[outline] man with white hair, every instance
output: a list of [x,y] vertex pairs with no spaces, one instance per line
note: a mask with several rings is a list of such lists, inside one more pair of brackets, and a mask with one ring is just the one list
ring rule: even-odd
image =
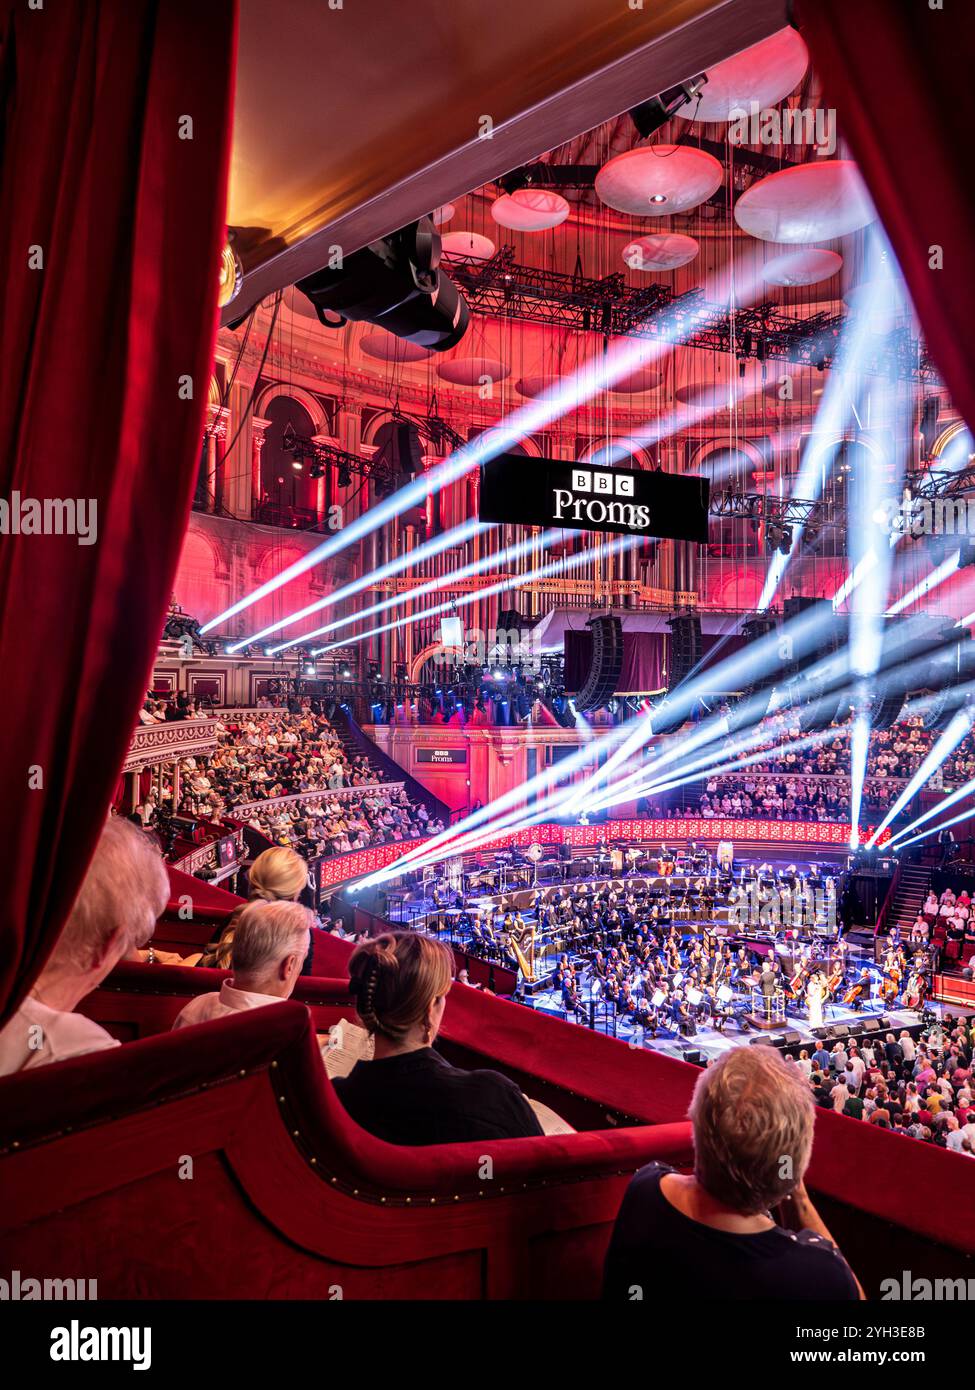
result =
[[148,943],[169,896],[168,878],[157,848],[133,823],[115,817],[106,823],[79,893],[65,925],[34,986],[0,1033],[0,1076],[120,1045],[100,1025],[74,1011],[77,1005],[104,980],[119,961]]
[[197,996],[184,1007],[173,1024],[174,1029],[215,1019],[233,1013],[276,1003],[291,996],[308,952],[313,915],[308,909],[293,901],[258,901],[250,903],[241,913],[234,932],[231,956],[232,976],[223,982],[220,990]]

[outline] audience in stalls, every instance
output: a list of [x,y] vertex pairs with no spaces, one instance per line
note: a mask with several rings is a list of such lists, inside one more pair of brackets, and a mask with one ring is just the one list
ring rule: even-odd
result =
[[349,959],[350,988],[361,1024],[374,1037],[374,1059],[357,1061],[348,1076],[334,1080],[335,1090],[354,1122],[386,1142],[411,1146],[540,1135],[543,1131],[529,1103],[512,1080],[492,1070],[465,1070],[452,1066],[434,1048],[455,969],[451,948],[431,937],[414,931],[389,933],[361,944]]
[[813,1068],[807,1081],[817,1105],[895,1133],[937,1145],[967,1157],[975,1157],[975,1108],[973,1104],[973,1048],[975,1044],[975,1016],[966,1022],[946,1014],[942,1022],[927,1027],[916,1044],[908,1030],[888,1033],[881,1044],[869,1040],[835,1044],[827,1055],[820,1047],[812,1058]]
[[299,903],[284,900],[268,901],[258,899],[250,902],[239,911],[230,944],[231,978],[224,980],[219,991],[199,995],[185,1006],[174,1022],[175,1029],[278,1002],[291,996],[310,949],[313,914]]
[[[798,1067],[788,1065],[773,1047],[731,1048],[698,1076],[690,1111],[694,1142],[694,1173],[683,1175],[661,1162],[647,1165],[631,1180],[618,1215],[605,1262],[603,1293],[605,1299],[632,1301],[635,1288],[651,1308],[670,1298],[675,1287],[693,1287],[697,1298],[857,1300],[865,1295],[810,1199],[803,1182],[813,1145],[814,1106]],[[778,1210],[782,1224],[770,1213]]]
[[[177,809],[180,814],[219,823],[238,806],[320,791],[321,797],[248,811],[247,824],[277,844],[296,847],[310,858],[340,854],[377,845],[413,840],[444,829],[422,804],[415,804],[403,789],[386,788],[364,755],[349,756],[325,715],[306,704],[298,713],[271,709],[240,726],[217,723],[218,750],[211,755],[184,758],[180,765],[181,792]],[[149,792],[137,811],[144,825],[153,825],[159,808],[153,793]],[[172,798],[171,788],[164,787],[163,799]]]
[[56,945],[30,991],[0,1033],[0,1076],[119,1045],[117,1041],[95,1022],[74,1011],[80,1002],[98,986],[120,960],[147,945],[169,898],[169,882],[161,857],[151,840],[125,819],[113,818],[106,823],[81,888]]

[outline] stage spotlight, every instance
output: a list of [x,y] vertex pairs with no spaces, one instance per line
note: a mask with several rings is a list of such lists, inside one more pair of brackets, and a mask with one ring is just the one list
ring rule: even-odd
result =
[[346,321],[369,321],[405,340],[438,351],[446,351],[460,342],[468,329],[470,313],[466,300],[440,266],[441,240],[430,217],[423,217],[392,235],[375,242],[345,258],[341,267],[327,266],[298,282],[297,287],[313,303],[321,323],[327,327],[342,327]]
[[707,79],[706,74],[700,74],[642,103],[630,110],[629,114],[640,136],[645,139],[657,131],[672,117],[697,98]]
[[343,665],[340,671],[340,678],[345,679],[351,678],[351,670],[347,665]]

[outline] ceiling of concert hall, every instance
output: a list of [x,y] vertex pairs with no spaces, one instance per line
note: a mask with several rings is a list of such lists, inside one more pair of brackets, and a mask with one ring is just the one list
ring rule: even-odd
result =
[[[396,229],[459,193],[532,159],[783,27],[787,0],[660,0],[635,8],[615,0],[532,0],[530,27],[518,0],[500,0],[488,8],[474,0],[453,0],[420,23],[409,5],[386,5],[379,25],[374,7],[332,7],[315,0],[251,0],[242,6],[228,220],[246,271],[243,290],[223,321],[232,321],[271,291],[285,287],[324,264],[329,244],[338,243],[348,252]],[[485,115],[494,123],[491,138],[480,138]],[[389,53],[400,59],[391,76]]]

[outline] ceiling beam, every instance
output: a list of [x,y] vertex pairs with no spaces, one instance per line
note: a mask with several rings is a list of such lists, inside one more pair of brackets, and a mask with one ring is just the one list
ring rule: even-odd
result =
[[[354,145],[355,108],[364,101],[354,62],[336,62],[323,76],[333,108],[347,107],[347,122],[323,134],[323,148],[334,153],[335,184],[347,191],[324,202],[320,213],[305,214],[288,228],[250,226],[242,230],[237,243],[246,272],[240,292],[222,311],[221,324],[236,323],[259,301],[322,268],[334,246],[349,254],[417,219],[441,204],[478,187],[621,114],[650,97],[765,38],[787,24],[788,0],[651,0],[642,11],[615,0],[610,11],[620,19],[606,20],[599,29],[603,48],[593,47],[587,32],[578,33],[579,52],[570,39],[558,60],[547,65],[531,35],[537,21],[532,6],[520,3],[526,67],[535,73],[534,85],[525,78],[523,107],[498,120],[491,139],[476,138],[467,114],[443,106],[437,115],[452,148],[425,164],[414,159],[398,170],[394,141],[385,167],[362,161],[356,170],[346,169]],[[257,76],[264,83],[261,97],[273,122],[276,84],[290,80],[271,63],[256,67],[247,53],[246,5],[242,12],[241,58],[237,99],[253,114]],[[248,148],[247,126],[237,122],[234,161],[245,168],[253,185],[263,176]],[[511,23],[511,9],[477,4],[477,24]],[[479,92],[475,81],[470,92],[475,110],[491,111],[496,104],[490,83]],[[393,99],[387,100],[390,131],[409,118]],[[390,74],[401,80],[408,56],[392,50],[389,59]],[[357,7],[348,7],[342,23],[352,23]],[[423,17],[413,5],[412,23],[422,27]],[[560,75],[575,70],[583,73],[563,82]],[[589,0],[590,12],[598,11],[600,0]],[[282,142],[290,136],[284,123]],[[382,41],[374,31],[372,45]]]

